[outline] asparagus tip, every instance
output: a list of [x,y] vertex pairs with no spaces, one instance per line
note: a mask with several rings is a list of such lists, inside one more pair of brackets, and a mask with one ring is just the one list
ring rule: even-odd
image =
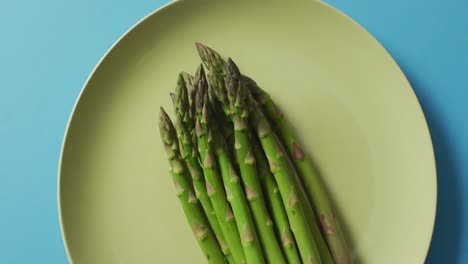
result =
[[204,69],[203,64],[200,64],[198,68],[197,69],[194,79],[195,84],[196,83],[205,78],[205,73]]
[[202,42],[195,42],[196,47],[199,53],[202,57],[207,54],[210,54],[214,52],[214,50],[210,48],[206,45],[201,43]]
[[[166,112],[163,107],[160,107],[159,121],[159,125],[161,138],[165,144],[172,145],[174,138],[175,133],[175,129],[170,118]],[[167,152],[172,154],[172,151]]]
[[204,69],[202,65],[201,64],[197,70],[197,71],[194,82],[195,96],[195,103],[194,103],[196,111],[198,112],[202,110],[203,104],[207,95],[207,83],[205,74]]
[[204,45],[200,42],[196,41],[198,42],[195,42],[195,44],[198,50],[205,48],[204,47]]
[[172,92],[169,94],[174,105],[175,103],[176,105],[176,97],[175,93]]
[[183,84],[181,83],[185,84],[184,75],[185,73],[184,72],[180,72],[177,79],[178,84]]
[[181,72],[180,73],[181,77],[185,79],[186,78],[191,78],[192,77],[190,73],[183,71]]
[[230,58],[228,58],[227,65],[228,75],[235,75],[236,77],[240,75],[240,72],[238,67],[234,61]]
[[161,105],[160,107],[160,119],[165,120],[168,116],[163,107]]

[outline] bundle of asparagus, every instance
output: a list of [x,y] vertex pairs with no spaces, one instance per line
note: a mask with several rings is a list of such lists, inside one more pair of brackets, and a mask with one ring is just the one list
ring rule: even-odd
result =
[[[193,78],[189,73],[180,73],[176,89],[171,95],[174,105],[175,125],[161,107],[160,120],[161,137],[167,153],[176,190],[186,216],[196,238],[209,263],[251,264],[264,263],[325,263],[353,263],[335,214],[319,177],[297,141],[294,133],[269,94],[263,90],[250,78],[241,74],[235,63],[229,58],[226,62],[217,52],[198,42],[197,47],[202,63]],[[208,71],[205,75],[204,66]]]

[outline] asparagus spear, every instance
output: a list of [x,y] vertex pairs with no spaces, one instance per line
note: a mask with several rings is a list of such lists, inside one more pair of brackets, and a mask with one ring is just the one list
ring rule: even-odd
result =
[[340,225],[324,187],[322,182],[311,161],[307,157],[300,145],[293,131],[281,112],[268,93],[263,90],[251,80],[249,80],[249,86],[254,96],[261,104],[267,117],[275,124],[280,138],[286,147],[304,185],[307,195],[314,204],[318,214],[323,232],[330,248],[334,259],[339,264],[344,264],[353,263],[352,257],[349,250],[341,230]]
[[[188,101],[189,102],[188,107],[186,110],[188,114],[188,119],[183,121],[185,125],[190,125],[190,128],[194,126],[195,113],[194,104],[195,92],[193,82],[194,77],[188,73],[186,72],[181,72],[181,76],[187,89]],[[196,146],[196,135],[193,133],[192,138],[194,146],[195,144]],[[191,129],[190,133],[192,133],[193,132]]]
[[277,235],[281,240],[281,245],[286,258],[289,264],[299,264],[301,261],[297,250],[297,246],[292,233],[284,206],[275,180],[269,169],[266,157],[261,148],[260,144],[256,139],[253,145],[256,159],[259,172],[259,176],[262,184],[263,189],[269,203],[276,229]]
[[300,252],[303,262],[308,263],[321,263],[320,255],[314,241],[313,234],[305,214],[305,207],[307,206],[303,200],[298,198],[298,194],[300,187],[295,178],[293,168],[290,167],[283,149],[279,142],[273,133],[271,127],[262,112],[260,108],[254,100],[250,100],[250,104],[252,109],[252,123],[259,138],[263,149],[266,154],[269,164],[270,170],[273,174],[278,185],[283,202],[287,212],[288,218]]
[[204,174],[205,178],[207,193],[210,198],[223,234],[236,262],[241,263],[245,262],[245,257],[235,218],[231,208],[228,203],[218,170],[217,165],[212,147],[212,136],[207,125],[206,113],[208,104],[204,102],[207,101],[207,85],[204,73],[203,67],[200,66],[194,79],[195,97],[194,103],[196,112],[195,131],[198,141],[198,146]]
[[237,225],[239,233],[241,234],[241,239],[247,263],[265,263],[255,227],[245,195],[241,185],[241,181],[231,160],[225,145],[225,140],[218,129],[216,124],[212,124],[212,113],[210,108],[206,107],[207,110],[203,113],[208,121],[209,127],[212,133],[213,143],[222,178],[225,186],[228,201],[231,205]]
[[160,114],[160,120],[159,124],[161,137],[166,150],[171,167],[171,171],[173,176],[174,184],[185,214],[192,230],[197,240],[209,263],[217,264],[220,263],[227,263],[227,262],[217,241],[212,231],[205,215],[194,194],[193,188],[190,183],[190,176],[180,154],[175,130],[170,119],[163,109],[161,107]]
[[[197,48],[201,59],[208,69],[216,74],[218,79],[226,75],[227,67],[226,63],[218,53],[212,49],[200,43],[196,43]],[[267,116],[270,120],[276,120],[277,109],[274,105],[269,95],[261,89],[258,86],[249,76],[242,75],[242,81],[244,86],[248,87],[252,94],[254,94],[256,100],[263,106],[267,104],[269,107],[261,110],[266,112]],[[324,263],[334,263],[333,258],[331,257],[329,249],[323,238],[317,223],[316,221],[316,217],[311,206],[306,206],[306,211],[305,213],[310,222],[315,241],[319,249],[321,257]],[[309,200],[302,190],[299,194],[299,198],[308,203]],[[302,172],[301,173],[300,177],[305,178],[301,175],[309,175]],[[292,156],[291,148],[287,148]],[[278,122],[274,122],[276,128]],[[229,109],[224,110],[229,113]],[[285,127],[289,129],[289,126]],[[290,159],[292,159],[291,155]]]
[[193,120],[190,116],[187,84],[185,80],[189,79],[181,73],[178,79],[178,83],[176,89],[176,94],[171,94],[172,100],[173,100],[176,119],[175,126],[180,145],[180,153],[186,164],[193,181],[193,186],[197,197],[201,203],[210,224],[216,236],[224,254],[230,263],[234,263],[232,255],[226,243],[218,222],[215,212],[210,199],[207,193],[203,171],[198,160],[199,157],[198,152],[194,147],[192,137],[188,131],[190,127],[193,127]]
[[286,263],[273,229],[273,223],[268,213],[256,167],[256,161],[248,127],[248,111],[245,101],[247,90],[240,88],[241,82],[241,77],[239,71],[233,62],[229,59],[228,64],[228,73],[226,79],[227,96],[230,104],[230,108],[231,118],[234,124],[235,148],[246,195],[250,205],[265,254],[268,263]]

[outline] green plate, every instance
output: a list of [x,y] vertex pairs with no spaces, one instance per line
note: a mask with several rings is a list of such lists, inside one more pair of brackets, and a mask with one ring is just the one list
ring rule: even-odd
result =
[[430,243],[436,209],[436,171],[430,136],[423,113],[412,88],[396,63],[381,45],[365,30],[351,19],[322,2],[307,0],[284,1],[276,0],[266,2],[258,0],[216,1],[188,0],[172,3],[145,18],[120,39],[97,66],[86,84],[73,112],[64,141],[59,178],[59,205],[63,234],[70,260],[74,263],[93,264],[144,263],[205,263],[203,257],[187,225],[174,190],[167,161],[160,140],[157,121],[159,106],[172,110],[169,94],[175,87],[177,74],[183,70],[193,72],[199,62],[194,42],[200,41],[235,59],[242,71],[251,76],[274,97],[294,126],[300,138],[316,163],[346,225],[354,253],[362,263],[423,263]]

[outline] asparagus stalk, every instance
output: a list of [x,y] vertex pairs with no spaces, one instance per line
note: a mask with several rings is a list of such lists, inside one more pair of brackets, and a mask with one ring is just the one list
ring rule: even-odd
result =
[[339,222],[321,180],[314,167],[311,161],[306,155],[299,143],[293,131],[284,116],[281,112],[268,93],[263,90],[251,80],[249,80],[249,87],[257,101],[261,103],[263,109],[268,118],[274,123],[278,132],[280,139],[286,147],[302,182],[303,182],[307,195],[314,205],[320,220],[322,231],[327,241],[335,261],[339,264],[344,264],[353,263],[353,260],[341,230]]
[[171,167],[171,172],[173,176],[174,184],[180,201],[190,226],[199,244],[209,263],[218,264],[227,262],[217,241],[211,229],[207,219],[196,197],[195,197],[193,189],[190,183],[190,176],[185,164],[180,155],[176,134],[170,118],[161,107],[160,114],[160,120],[159,124],[161,137],[166,150]]
[[[265,263],[255,227],[245,195],[241,185],[240,179],[225,147],[225,139],[217,128],[217,124],[208,125],[211,130],[214,143],[214,147],[221,174],[224,184],[226,190],[227,198],[232,207],[238,230],[241,235],[241,239],[247,263]],[[208,106],[207,109],[204,113],[209,124],[212,121],[210,108]]]
[[287,160],[287,157],[281,145],[273,133],[271,127],[262,112],[260,108],[254,100],[251,100],[252,116],[251,121],[260,140],[263,149],[267,157],[269,164],[270,170],[273,174],[277,183],[288,217],[291,227],[297,243],[302,260],[306,263],[322,263],[318,250],[314,241],[313,234],[309,224],[309,220],[306,219],[305,208],[306,206],[305,201],[299,198],[298,193],[301,188],[295,178],[294,172]]
[[203,67],[200,66],[194,79],[195,97],[194,103],[196,112],[195,131],[198,141],[198,146],[204,174],[205,178],[207,193],[210,198],[223,234],[237,264],[238,263],[244,263],[246,260],[236,222],[231,208],[228,202],[218,170],[212,145],[212,135],[208,128],[206,114],[208,104],[204,102],[207,101],[207,85],[204,73]]
[[[188,103],[189,101],[188,107],[186,110],[188,114],[187,116],[189,118],[183,121],[185,125],[190,125],[190,127],[194,127],[195,113],[194,105],[195,91],[193,82],[194,78],[193,76],[186,72],[181,72],[180,76],[181,76],[187,89],[188,99]],[[193,133],[192,138],[194,146],[195,144],[196,146],[196,135]],[[193,129],[188,132],[192,133]]]
[[235,149],[245,190],[254,218],[265,254],[268,263],[286,263],[273,229],[273,223],[268,213],[256,167],[256,161],[248,127],[248,109],[245,100],[247,90],[240,88],[241,82],[241,78],[240,73],[235,64],[230,59],[228,62],[228,74],[226,78],[226,85],[232,122],[234,123]]
[[266,157],[261,148],[260,144],[256,139],[253,145],[256,159],[259,172],[259,176],[263,187],[264,192],[269,203],[276,229],[277,235],[281,240],[281,245],[285,256],[289,264],[300,264],[301,262],[294,237],[292,233],[285,209],[275,180],[269,169]]
[[176,94],[170,94],[173,100],[176,119],[175,126],[180,145],[180,151],[182,159],[184,160],[193,181],[193,186],[195,190],[195,193],[203,208],[210,224],[216,236],[224,254],[230,263],[234,263],[230,250],[226,243],[220,227],[211,201],[207,193],[205,181],[202,168],[198,160],[199,157],[198,152],[194,147],[192,137],[189,132],[189,128],[194,126],[193,120],[190,116],[190,106],[186,81],[188,78],[181,73],[178,79],[178,83],[176,89]]

